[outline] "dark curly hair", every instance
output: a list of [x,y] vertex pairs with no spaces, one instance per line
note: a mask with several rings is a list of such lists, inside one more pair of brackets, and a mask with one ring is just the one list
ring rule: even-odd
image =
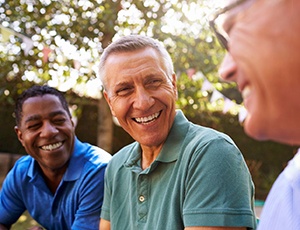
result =
[[24,102],[29,98],[38,96],[42,96],[47,94],[54,95],[58,97],[64,109],[71,118],[71,114],[69,110],[68,104],[65,98],[61,92],[47,85],[39,86],[41,85],[36,85],[22,92],[22,94],[17,98],[14,112],[16,125],[19,126],[22,118],[22,107]]

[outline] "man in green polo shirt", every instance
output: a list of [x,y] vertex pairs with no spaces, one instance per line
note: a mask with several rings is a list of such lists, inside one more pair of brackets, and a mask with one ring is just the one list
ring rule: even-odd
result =
[[120,150],[111,160],[106,171],[104,200],[102,208],[100,230],[114,229],[118,230],[127,229],[137,230],[146,229],[162,230],[193,229],[256,229],[256,220],[253,206],[254,196],[254,189],[250,174],[241,153],[229,137],[217,131],[194,124],[188,121],[180,110],[176,110],[175,102],[177,98],[176,79],[171,58],[161,43],[151,38],[137,35],[129,35],[121,38],[107,47],[100,59],[99,75],[105,89],[104,94],[112,113],[118,120],[120,124],[136,141]]

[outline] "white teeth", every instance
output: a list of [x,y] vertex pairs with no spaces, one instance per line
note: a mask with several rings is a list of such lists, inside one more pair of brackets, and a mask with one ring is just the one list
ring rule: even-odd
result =
[[242,94],[243,99],[247,98],[250,94],[251,92],[251,90],[249,86],[247,86],[243,89]]
[[62,142],[59,142],[54,144],[42,146],[41,148],[44,150],[51,151],[60,147],[61,145],[62,147]]
[[158,117],[160,113],[158,112],[154,114],[147,117],[137,118],[134,119],[139,123],[146,123],[151,121],[157,118]]

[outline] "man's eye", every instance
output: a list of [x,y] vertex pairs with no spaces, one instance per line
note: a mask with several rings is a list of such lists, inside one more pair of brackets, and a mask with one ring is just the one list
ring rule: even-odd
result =
[[132,91],[132,88],[128,87],[123,87],[125,88],[121,88],[116,91],[116,94],[120,96],[124,96],[128,94]]
[[150,81],[146,84],[150,87],[158,87],[162,82],[162,80],[160,79],[154,79]]
[[28,125],[28,127],[27,128],[31,130],[34,130],[39,128],[40,127],[40,123],[37,123],[33,124]]
[[61,124],[65,122],[67,120],[65,118],[61,118],[59,119],[55,119],[54,122],[56,124]]
[[161,82],[161,79],[154,79],[150,81],[150,84],[156,84]]

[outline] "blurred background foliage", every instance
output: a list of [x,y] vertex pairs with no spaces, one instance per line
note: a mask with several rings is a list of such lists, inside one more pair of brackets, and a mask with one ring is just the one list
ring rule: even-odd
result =
[[[60,90],[64,93],[72,108],[77,121],[76,133],[80,139],[102,147],[113,154],[125,145],[133,141],[118,125],[114,123],[107,105],[103,99],[101,84],[97,77],[97,63],[104,48],[112,41],[123,35],[132,34],[141,34],[153,37],[162,41],[172,57],[178,80],[178,98],[177,105],[192,122],[211,127],[226,133],[231,136],[243,153],[253,177],[256,188],[256,198],[264,199],[275,179],[294,154],[295,148],[272,142],[257,142],[244,134],[242,125],[239,121],[239,112],[242,107],[241,97],[233,84],[226,83],[219,80],[217,70],[225,51],[219,46],[208,27],[207,18],[215,10],[214,1],[206,0],[65,0],[18,0],[12,1],[0,0],[0,109],[1,130],[0,135],[0,152],[25,154],[24,150],[19,143],[13,130],[14,125],[13,108],[15,98],[25,89],[35,84],[48,84]],[[211,101],[213,91],[201,90],[206,80],[220,93],[231,100],[236,105],[226,113],[222,112],[224,108],[224,102],[222,98],[215,101]]]

